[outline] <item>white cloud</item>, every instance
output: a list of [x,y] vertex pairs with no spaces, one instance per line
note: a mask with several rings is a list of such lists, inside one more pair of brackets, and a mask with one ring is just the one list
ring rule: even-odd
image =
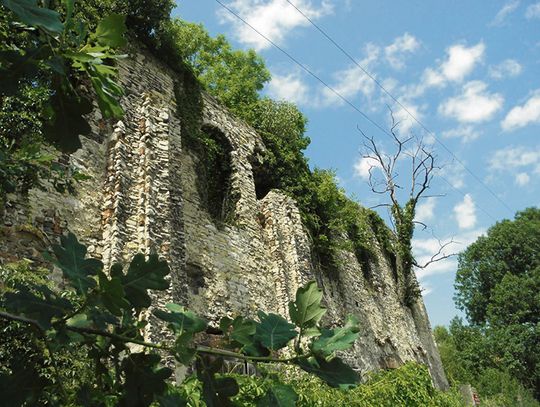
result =
[[460,229],[469,229],[475,226],[477,220],[476,215],[476,207],[475,203],[470,194],[466,194],[461,202],[454,206],[454,213]]
[[515,60],[511,59],[507,59],[497,65],[489,67],[489,75],[491,78],[499,80],[505,78],[518,76],[522,71],[522,66]]
[[534,123],[540,123],[540,89],[535,91],[531,97],[521,106],[516,106],[512,108],[501,123],[502,130],[509,131],[521,128]]
[[487,92],[487,84],[481,81],[471,81],[464,85],[462,94],[458,96],[448,99],[439,106],[439,113],[445,116],[454,118],[460,122],[465,123],[479,123],[491,119],[496,112],[501,109],[504,101],[503,96],[497,93],[491,93]]
[[[236,12],[251,25],[274,42],[282,43],[288,34],[297,27],[306,26],[310,24],[298,11],[285,0],[272,0],[268,1],[256,0],[234,0],[227,5]],[[264,49],[272,46],[266,40],[226,10],[221,10],[219,14],[222,23],[230,23],[233,27],[235,37],[241,42],[258,50]],[[315,20],[329,14],[333,11],[333,6],[328,0],[324,0],[320,3],[314,5],[310,0],[296,0],[295,4],[311,19]]]
[[516,175],[515,181],[518,186],[526,186],[530,181],[530,176],[526,173],[523,172]]
[[446,59],[441,62],[437,68],[426,68],[422,75],[421,82],[411,91],[415,96],[419,96],[425,92],[425,90],[431,87],[442,87],[446,86],[448,82],[455,82],[460,83],[474,70],[477,65],[483,61],[485,50],[485,46],[483,41],[473,46],[469,47],[462,44],[455,44],[449,47],[446,51],[447,54]]
[[454,160],[450,161],[452,162],[447,163],[443,163],[441,168],[438,173],[444,177],[451,185],[453,187],[457,189],[462,189],[465,185],[465,169],[461,164]]
[[475,67],[483,58],[485,50],[485,45],[481,42],[476,45],[471,47],[467,47],[463,45],[455,45],[450,47],[447,52],[448,54],[448,58],[441,66],[441,72],[447,80],[452,81],[461,82]]
[[420,107],[404,101],[401,102],[406,109],[400,107],[397,111],[393,113],[395,121],[400,123],[398,129],[401,134],[408,134],[412,128],[416,126],[417,122],[411,117],[412,114],[416,119],[421,121],[424,118],[420,110]]
[[464,143],[466,143],[475,140],[481,136],[482,132],[476,129],[472,126],[468,125],[469,126],[460,126],[457,128],[442,132],[442,136],[445,138],[459,138]]
[[510,147],[498,150],[492,156],[489,163],[491,170],[500,171],[504,172],[515,169],[522,169],[528,167],[533,167],[534,172],[540,172],[540,146],[533,148],[522,146],[518,146],[516,147]]
[[300,104],[306,103],[308,100],[308,86],[303,81],[298,73],[293,73],[286,75],[281,75],[273,74],[271,82],[268,85],[268,94],[273,98],[277,100],[284,100],[295,103]]
[[517,9],[521,1],[517,0],[511,0],[502,7],[496,15],[490,24],[492,26],[502,26],[507,17]]
[[393,43],[385,47],[384,51],[386,59],[391,66],[395,69],[402,69],[405,65],[405,58],[407,54],[411,54],[418,50],[420,46],[420,42],[413,36],[408,33],[401,36],[396,38]]
[[436,197],[428,197],[416,207],[416,213],[415,220],[419,222],[426,223],[434,218],[434,212],[436,201]]
[[354,175],[364,180],[369,180],[370,174],[370,168],[380,168],[380,164],[376,159],[368,157],[361,157],[354,163]]
[[540,18],[540,2],[527,6],[525,15],[527,19],[531,19]]
[[[347,68],[334,74],[336,81],[332,86],[333,89],[344,97],[350,99],[360,94],[370,98],[375,89],[375,84],[357,65],[352,65]],[[372,65],[378,58],[380,54],[380,48],[373,44],[368,43],[365,48],[366,56],[358,64],[369,71]],[[344,103],[342,99],[326,87],[322,89],[322,95],[319,104],[320,106],[340,105]]]

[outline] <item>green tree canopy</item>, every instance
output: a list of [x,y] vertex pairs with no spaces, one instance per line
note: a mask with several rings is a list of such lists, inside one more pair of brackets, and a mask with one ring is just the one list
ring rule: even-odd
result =
[[469,369],[483,365],[487,368],[504,369],[535,392],[536,398],[540,396],[540,208],[530,208],[517,213],[514,220],[503,220],[489,229],[486,235],[481,237],[460,255],[455,287],[457,305],[466,312],[471,327],[454,328],[454,341],[461,346],[460,354],[469,364]]
[[[458,306],[465,311],[470,322],[474,324],[490,323],[493,318],[504,317],[500,312],[511,311],[505,307],[516,307],[515,300],[523,303],[518,296],[510,301],[515,304],[502,305],[508,298],[509,290],[515,293],[519,292],[519,288],[515,291],[517,286],[529,287],[537,279],[538,269],[540,265],[540,208],[530,208],[517,213],[514,220],[503,220],[489,229],[486,235],[481,237],[459,256],[459,262],[455,286],[457,291],[455,299]],[[527,296],[527,292],[522,291],[521,296]]]
[[126,24],[131,33],[135,35],[142,41],[147,42],[154,38],[157,32],[163,25],[169,21],[171,12],[176,5],[175,0],[85,0],[85,1],[75,1],[75,12],[93,28],[97,23],[101,17],[115,13],[126,16]]
[[180,19],[174,19],[167,22],[162,26],[158,36],[161,48],[187,62],[207,90],[219,99],[234,112],[243,117],[247,109],[259,99],[258,93],[270,79],[270,75],[262,58],[253,50],[234,50],[223,34],[212,38],[202,25],[187,22]]

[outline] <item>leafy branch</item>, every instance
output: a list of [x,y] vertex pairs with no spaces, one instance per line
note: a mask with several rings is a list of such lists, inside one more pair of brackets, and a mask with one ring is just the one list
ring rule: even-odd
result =
[[[234,319],[223,317],[219,325],[222,334],[218,346],[206,346],[200,343],[208,328],[207,322],[179,304],[168,304],[165,310],[155,309],[152,314],[167,325],[171,338],[155,343],[144,340],[144,334],[151,300],[149,290],[164,291],[170,286],[166,278],[170,271],[166,262],[153,255],[146,258],[141,254],[134,256],[126,271],[123,265],[115,263],[106,274],[100,261],[86,257],[87,249],[72,233],[62,237],[59,245],[55,245],[46,257],[61,270],[69,290],[63,294],[38,284],[14,287],[3,295],[0,302],[0,319],[26,324],[39,331],[49,350],[51,359],[66,346],[85,346],[92,350],[99,375],[96,387],[81,382],[76,394],[61,393],[61,403],[90,404],[108,398],[120,405],[149,405],[154,402],[164,405],[173,398],[178,405],[183,405],[177,394],[173,396],[167,380],[173,372],[167,367],[160,367],[166,354],[173,356],[179,365],[194,366],[202,385],[203,398],[208,406],[227,406],[240,389],[234,377],[222,376],[224,359],[233,359],[256,363],[273,363],[294,365],[320,378],[332,387],[348,388],[356,385],[360,379],[357,373],[336,356],[336,352],[349,349],[358,337],[358,322],[351,316],[343,327],[331,329],[320,328],[319,322],[326,311],[321,305],[322,293],[313,281],[298,290],[295,301],[289,304],[291,322],[276,314],[259,311],[256,319],[239,316]],[[268,405],[269,400],[284,405],[294,405],[295,395],[293,388],[277,383],[260,398],[259,405]],[[0,388],[13,386],[20,375],[20,366],[9,366],[9,374],[0,374]],[[41,387],[34,389],[37,398],[51,390],[51,384],[44,383]],[[131,345],[137,345],[144,350],[136,352]],[[287,348],[290,357],[282,353]],[[142,377],[146,377],[144,384],[140,383]],[[11,405],[21,405],[12,400]]]
[[38,6],[37,0],[2,0],[1,5],[13,13],[14,19],[10,23],[12,32],[24,32],[29,39],[23,47],[16,43],[3,46],[0,52],[0,96],[13,96],[20,90],[21,84],[46,84],[49,88],[49,97],[43,108],[42,114],[47,119],[43,127],[43,134],[46,140],[65,153],[72,153],[81,147],[79,136],[90,134],[91,128],[85,116],[94,110],[90,97],[79,90],[85,79],[91,83],[100,109],[104,118],[119,118],[124,115],[119,99],[123,92],[117,81],[117,70],[113,63],[123,56],[116,52],[127,44],[124,36],[126,29],[124,16],[112,14],[102,19],[98,24],[94,32],[89,33],[87,24],[82,20],[73,18],[74,0],[64,0],[65,19],[58,11]]

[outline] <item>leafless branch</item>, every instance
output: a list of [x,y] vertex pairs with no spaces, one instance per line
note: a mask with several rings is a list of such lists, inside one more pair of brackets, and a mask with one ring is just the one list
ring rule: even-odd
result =
[[444,251],[449,245],[456,243],[453,239],[443,244],[440,239],[437,239],[439,244],[439,248],[437,252],[431,256],[430,260],[422,265],[418,264],[415,259],[413,265],[418,268],[424,269],[431,264],[447,259],[453,257],[457,255],[457,253],[445,254]]
[[391,204],[387,203],[381,203],[383,204],[379,204],[374,206],[369,207],[369,209],[375,209],[379,207],[391,207]]

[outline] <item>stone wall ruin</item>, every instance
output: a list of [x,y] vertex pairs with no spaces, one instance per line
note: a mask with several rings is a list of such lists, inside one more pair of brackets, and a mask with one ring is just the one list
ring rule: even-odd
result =
[[407,308],[399,299],[391,265],[378,247],[370,265],[371,272],[366,274],[353,253],[342,252],[340,266],[330,276],[312,263],[310,243],[294,200],[276,189],[257,200],[252,170],[260,161],[260,154],[265,148],[261,139],[253,129],[235,118],[212,97],[202,94],[202,125],[206,131],[214,131],[227,140],[230,171],[223,199],[227,222],[222,222],[210,213],[199,188],[201,183],[200,156],[182,145],[182,120],[175,92],[182,86],[182,77],[145,51],[139,51],[120,63],[120,75],[126,93],[122,101],[126,113],[124,119],[113,125],[103,120],[96,108],[92,121],[92,136],[83,139],[83,147],[70,157],[71,164],[92,178],[79,185],[76,194],[68,196],[32,189],[27,197],[10,196],[2,216],[3,224],[0,247],[0,261],[13,261],[13,253],[34,259],[43,248],[43,236],[52,241],[69,229],[89,246],[89,254],[102,259],[106,266],[120,260],[125,261],[137,252],[149,253],[155,251],[168,260],[172,271],[170,291],[154,300],[157,307],[171,301],[184,304],[213,323],[225,315],[254,315],[258,309],[287,315],[287,306],[299,286],[314,278],[322,288],[328,310],[325,321],[327,325],[342,324],[347,314],[355,314],[361,322],[361,335],[353,350],[344,355],[347,361],[362,372],[384,368],[394,368],[407,361],[414,360],[427,364],[436,387],[446,388],[447,384],[422,299]]

